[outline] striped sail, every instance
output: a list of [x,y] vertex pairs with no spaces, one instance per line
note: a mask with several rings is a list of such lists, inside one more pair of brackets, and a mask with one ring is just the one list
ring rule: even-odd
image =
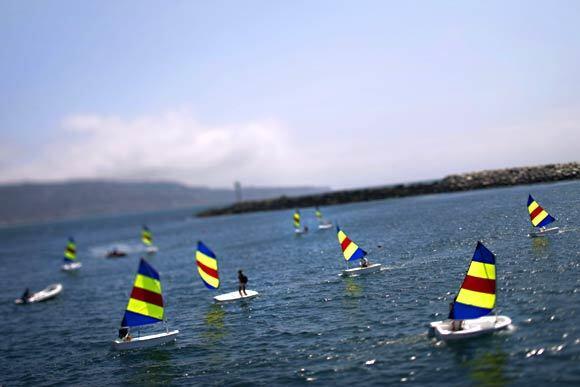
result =
[[337,232],[338,240],[342,250],[345,260],[348,261],[361,259],[368,254],[355,243],[351,241],[341,229],[337,225]]
[[153,243],[152,234],[148,227],[147,226],[143,226],[141,234],[142,243],[147,246],[151,246]]
[[322,214],[319,208],[317,206],[315,210],[315,215],[318,220],[321,221],[323,219]]
[[75,262],[77,259],[76,248],[76,244],[73,238],[69,238],[67,245],[64,252],[64,261],[68,263]]
[[548,212],[541,207],[538,202],[535,201],[531,195],[529,195],[527,206],[530,217],[531,222],[534,227],[544,227],[556,220],[555,218],[548,214]]
[[126,310],[121,325],[123,327],[130,327],[139,326],[157,323],[163,320],[164,314],[164,305],[162,296],[162,292],[159,273],[146,261],[141,257],[138,271]]
[[495,306],[496,298],[496,272],[495,257],[493,253],[489,250],[480,242],[478,242],[473,257],[466,275],[458,294],[454,302],[453,315],[449,318],[461,320],[478,318],[490,314]]
[[220,284],[216,255],[206,246],[203,242],[199,241],[197,246],[196,255],[196,261],[198,269],[198,272],[202,280],[206,287],[213,290],[218,288]]
[[296,230],[300,230],[301,228],[300,219],[301,221],[301,216],[299,210],[295,210],[294,214],[293,215],[293,221],[294,227]]

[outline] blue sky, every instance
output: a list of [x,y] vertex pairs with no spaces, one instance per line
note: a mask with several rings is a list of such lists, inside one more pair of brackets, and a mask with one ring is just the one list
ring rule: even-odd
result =
[[101,178],[177,180],[194,185],[230,186],[235,179],[247,185],[289,185],[316,184],[342,188],[428,179],[471,170],[578,160],[580,153],[580,1],[463,1],[118,1],[4,1],[0,6],[0,182]]

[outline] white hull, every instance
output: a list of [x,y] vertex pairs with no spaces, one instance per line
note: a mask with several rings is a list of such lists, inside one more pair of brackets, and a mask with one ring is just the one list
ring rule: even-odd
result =
[[112,342],[112,349],[118,351],[124,350],[139,349],[147,348],[165,344],[176,340],[176,337],[180,330],[172,330],[174,331],[165,332],[157,334],[150,335],[133,338],[129,341],[124,341],[120,339],[117,339]]
[[232,292],[220,295],[214,297],[215,302],[232,302],[241,300],[245,300],[253,298],[259,295],[259,293],[255,291],[251,290],[246,290],[246,295],[242,296],[241,297],[239,292],[237,291]]
[[295,229],[294,232],[297,235],[301,235],[305,233],[307,231]]
[[374,263],[366,267],[358,267],[345,270],[343,270],[341,275],[345,277],[355,276],[368,274],[375,273],[381,270],[382,265],[378,263]]
[[79,269],[82,267],[82,263],[80,262],[73,262],[71,263],[66,263],[60,268],[64,271],[74,271]]
[[26,302],[20,298],[16,299],[15,302],[17,304],[22,304],[42,302],[51,299],[55,297],[62,292],[63,286],[59,283],[50,285],[46,288],[40,291],[35,293],[26,300]]
[[546,235],[555,234],[559,233],[559,227],[551,227],[553,228],[543,229],[542,229],[535,231],[529,232],[531,233],[527,235],[532,238],[537,237],[541,237]]
[[491,333],[505,329],[512,323],[511,319],[506,316],[486,316],[475,319],[463,320],[462,325],[462,329],[457,331],[452,331],[451,328],[452,320],[438,321],[430,323],[430,334],[435,336],[440,340],[450,341],[471,338]]
[[159,250],[157,246],[151,245],[153,246],[147,246],[145,250],[146,253],[149,254],[154,254],[158,252]]
[[334,226],[333,225],[332,223],[326,223],[324,224],[320,224],[318,225],[318,229],[323,230],[330,229]]

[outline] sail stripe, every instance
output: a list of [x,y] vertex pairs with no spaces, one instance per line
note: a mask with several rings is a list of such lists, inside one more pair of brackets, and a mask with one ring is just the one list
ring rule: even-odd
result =
[[486,293],[494,293],[496,284],[494,280],[483,278],[475,277],[467,275],[463,283],[462,288],[474,291]]
[[337,235],[339,243],[345,259],[347,261],[360,259],[366,256],[368,254],[364,250],[359,247],[356,243],[352,242],[341,229],[337,227]]
[[530,194],[528,200],[528,205],[527,205],[531,223],[535,227],[544,227],[551,223],[557,220],[549,214],[546,210],[541,207],[537,201],[536,202]]
[[449,318],[458,319],[469,319],[478,318],[489,314],[495,306],[496,298],[496,282],[495,257],[492,252],[488,249],[480,242],[478,242],[467,273],[461,286],[453,305],[453,315]]
[[138,287],[134,287],[130,297],[133,299],[135,299],[149,303],[162,307],[163,307],[163,299],[161,295]]
[[213,290],[218,288],[220,284],[217,260],[216,256],[202,241],[198,241],[197,249],[195,255],[198,272],[202,281],[206,287]]
[[162,293],[159,273],[142,258],[138,270],[133,287],[121,326],[128,327],[144,325],[156,323],[163,320],[164,312]]

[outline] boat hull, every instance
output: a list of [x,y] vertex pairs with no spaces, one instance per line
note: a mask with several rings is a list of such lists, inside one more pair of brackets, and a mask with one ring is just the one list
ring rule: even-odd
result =
[[331,229],[333,226],[333,224],[329,223],[325,224],[320,224],[318,225],[318,229],[321,230]]
[[124,341],[120,339],[117,339],[112,342],[112,350],[118,351],[148,348],[166,344],[175,341],[178,334],[180,330],[172,330],[174,331],[165,332],[157,334],[137,337],[138,338],[133,338],[129,341]]
[[558,234],[559,232],[559,227],[551,227],[553,228],[543,229],[542,231],[542,229],[535,231],[529,232],[531,233],[527,235],[531,238],[541,237],[552,234]]
[[453,341],[466,339],[480,336],[506,329],[512,322],[510,318],[506,316],[485,316],[476,319],[464,320],[462,324],[462,329],[457,331],[452,331],[451,328],[452,320],[437,321],[430,323],[429,330],[430,335],[436,337],[440,340],[449,341]]
[[258,292],[251,290],[246,290],[246,296],[240,296],[239,292],[237,291],[232,292],[220,295],[214,297],[214,300],[219,303],[232,302],[251,299],[256,297],[260,294]]
[[343,270],[341,274],[344,277],[349,277],[354,276],[365,275],[378,272],[382,269],[382,265],[378,263],[374,263],[366,267],[360,267]]
[[159,250],[157,246],[153,246],[147,246],[145,250],[146,253],[149,254],[154,254],[158,252]]
[[62,265],[61,270],[64,271],[74,271],[79,269],[82,267],[82,263],[80,262],[74,262],[70,263],[66,263]]
[[58,283],[50,285],[46,288],[40,291],[35,293],[31,296],[25,301],[23,299],[19,298],[15,300],[15,304],[27,304],[41,302],[49,300],[56,297],[62,292],[63,288],[62,284]]

